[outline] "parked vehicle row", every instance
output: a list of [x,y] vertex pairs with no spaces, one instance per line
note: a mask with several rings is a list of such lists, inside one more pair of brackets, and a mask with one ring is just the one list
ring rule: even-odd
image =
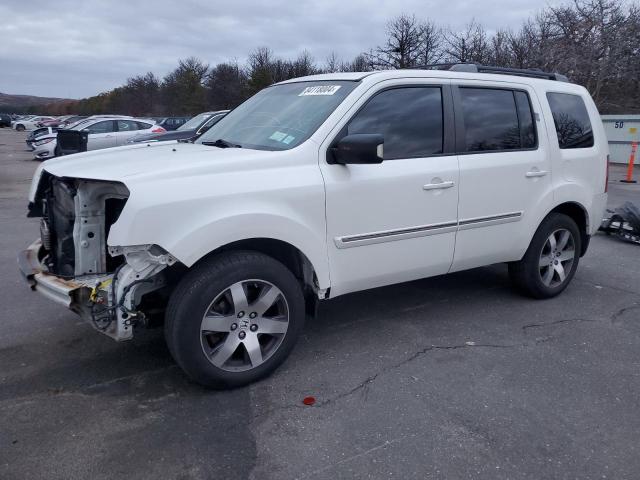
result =
[[176,130],[163,133],[154,133],[143,135],[139,135],[132,137],[127,141],[130,143],[153,142],[175,140],[187,141],[196,139],[223,118],[229,111],[227,110],[220,110],[222,111],[204,112],[192,118],[181,126]]
[[165,319],[165,338],[173,358],[195,382],[214,387],[238,387],[267,376],[286,359],[303,330],[305,319],[316,314],[318,302],[353,292],[504,262],[516,289],[533,298],[552,298],[569,285],[601,220],[607,200],[608,144],[598,111],[587,90],[554,73],[459,64],[442,70],[394,70],[324,74],[288,80],[264,89],[229,113],[193,143],[147,143],[95,154],[91,152],[45,162],[36,172],[30,190],[29,216],[41,218],[40,238],[19,256],[19,266],[33,289],[73,310],[100,332],[118,340],[128,340],[154,316]]
[[90,117],[70,115],[55,118],[51,117],[31,115],[8,119],[14,129],[21,131],[26,130],[30,132],[25,141],[27,145],[34,153],[34,157],[39,160],[46,160],[57,156],[124,145],[128,143],[172,141],[188,141],[195,140],[229,112],[224,111],[205,112],[192,118],[184,117],[166,117],[158,119],[165,125],[170,127],[181,124],[175,131],[169,131],[154,118],[137,118],[120,115],[95,115]]
[[33,130],[39,127],[41,122],[47,121],[51,121],[55,120],[54,117],[46,116],[36,116],[34,115],[12,121],[12,128],[18,131]]

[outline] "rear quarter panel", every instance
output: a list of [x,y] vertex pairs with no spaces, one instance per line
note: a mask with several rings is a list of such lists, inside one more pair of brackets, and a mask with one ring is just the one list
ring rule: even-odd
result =
[[[550,140],[550,151],[552,162],[554,197],[554,206],[569,202],[576,203],[583,207],[587,214],[587,229],[589,234],[594,234],[598,229],[606,202],[605,186],[606,180],[606,161],[608,153],[608,145],[606,135],[596,106],[587,90],[583,87],[574,84],[545,82],[538,89],[538,95],[541,101],[544,116],[547,118],[546,124],[547,134]],[[560,149],[552,113],[547,97],[547,93],[561,93],[581,96],[589,115],[594,137],[594,145],[588,148]]]

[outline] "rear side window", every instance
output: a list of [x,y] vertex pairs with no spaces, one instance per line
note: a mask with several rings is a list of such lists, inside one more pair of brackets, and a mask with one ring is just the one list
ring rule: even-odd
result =
[[347,127],[347,134],[382,134],[384,138],[384,159],[414,158],[443,153],[443,116],[441,87],[407,87],[387,90],[377,94],[353,117]]
[[594,146],[594,140],[592,128],[587,109],[582,98],[578,95],[559,93],[547,93],[547,97],[552,113],[559,144],[561,149],[586,148]]
[[524,92],[501,89],[459,87],[465,127],[464,140],[464,151],[469,152],[512,150],[531,148],[535,148],[536,142],[535,125],[528,95]]
[[140,122],[136,122],[137,128],[137,129],[142,130],[148,129],[152,127],[152,125],[148,123]]

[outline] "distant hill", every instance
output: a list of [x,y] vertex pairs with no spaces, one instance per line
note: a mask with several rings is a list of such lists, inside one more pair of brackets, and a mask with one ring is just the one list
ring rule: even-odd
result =
[[73,101],[69,99],[58,98],[42,97],[27,95],[16,95],[1,93],[0,91],[0,112],[7,110],[8,111],[16,111],[34,106],[65,102]]

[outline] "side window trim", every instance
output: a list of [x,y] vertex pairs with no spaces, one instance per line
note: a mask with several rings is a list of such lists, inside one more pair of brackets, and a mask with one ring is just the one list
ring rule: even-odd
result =
[[[455,154],[460,155],[474,155],[492,153],[504,153],[539,150],[539,137],[535,111],[528,91],[524,89],[489,85],[471,84],[452,84],[451,88],[453,100],[453,109],[455,117]],[[515,96],[515,92],[522,92],[526,94],[531,112],[534,129],[535,143],[534,147],[526,148],[498,150],[466,151],[466,145],[465,141],[466,135],[462,102],[462,98],[460,92],[461,88],[487,89],[494,90],[504,90],[512,92],[514,100],[520,133],[521,140],[522,142],[522,127],[520,119],[520,114]]]
[[[455,155],[456,146],[456,130],[454,127],[454,103],[452,91],[450,84],[446,83],[430,83],[418,84],[413,83],[409,84],[399,84],[382,88],[372,93],[362,105],[349,117],[340,130],[331,141],[327,149],[327,161],[332,164],[331,149],[336,146],[339,140],[346,136],[347,128],[352,119],[356,117],[368,104],[368,103],[378,95],[386,91],[397,89],[414,88],[439,88],[441,92],[443,115],[443,152],[438,154],[432,154],[413,158],[429,158]],[[393,161],[402,160],[406,159],[393,159]]]

